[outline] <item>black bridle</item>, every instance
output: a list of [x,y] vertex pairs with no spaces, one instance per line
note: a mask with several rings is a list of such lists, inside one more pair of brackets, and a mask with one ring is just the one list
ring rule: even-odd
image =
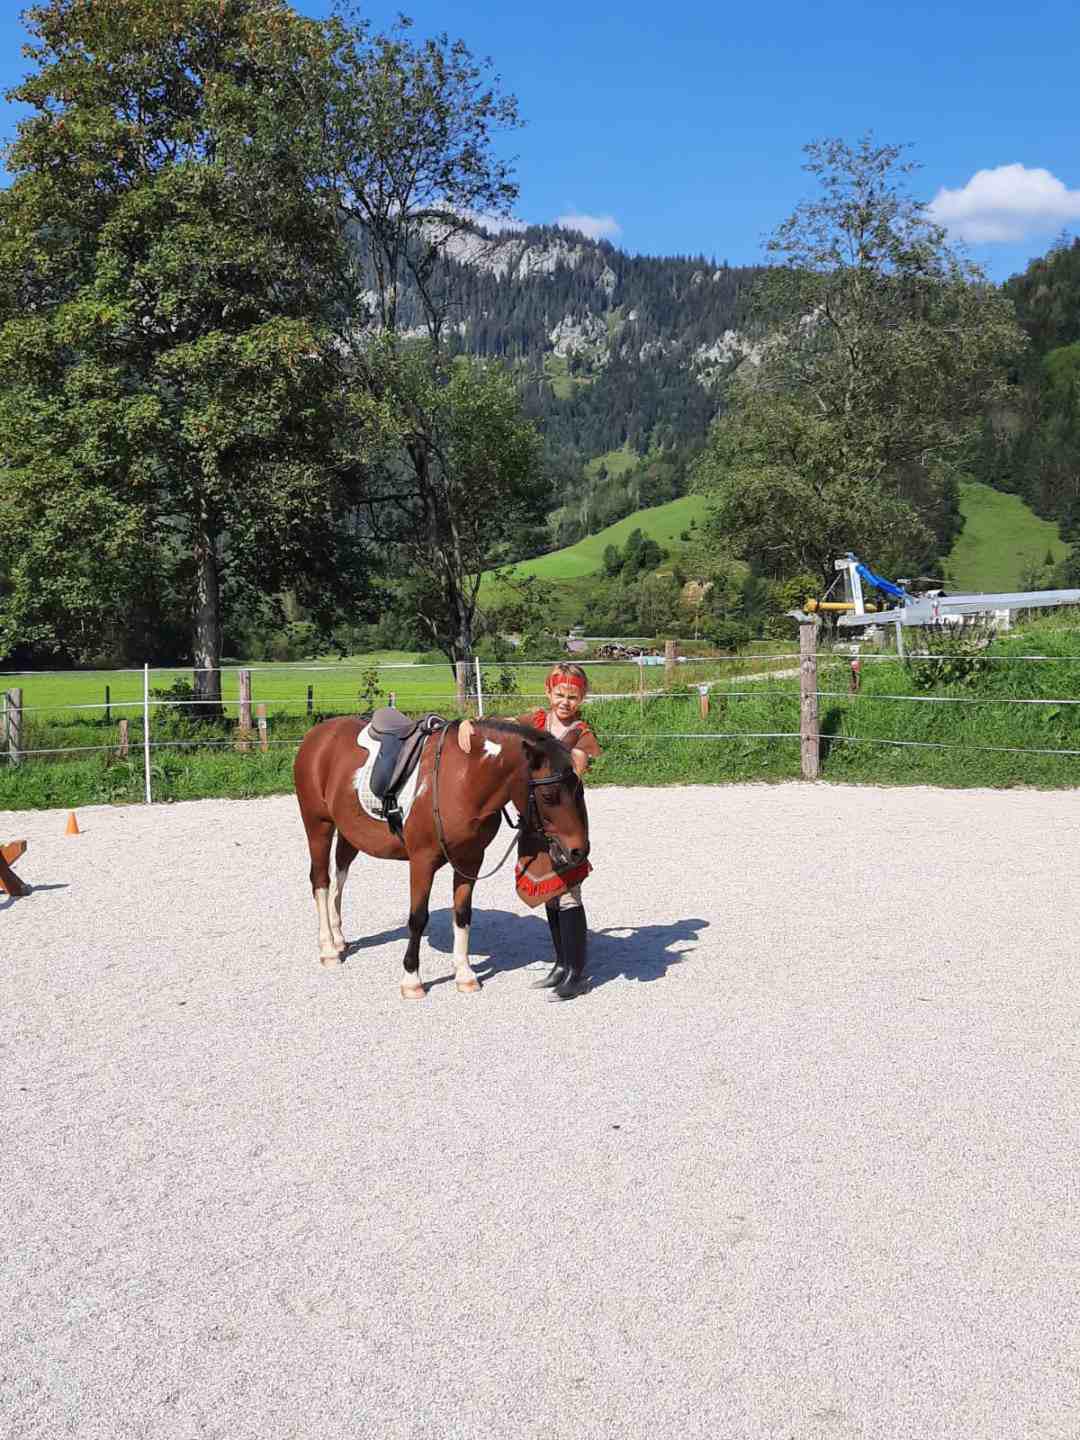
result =
[[[571,764],[555,774],[539,778],[529,777],[526,811],[516,823],[509,818],[504,807],[501,813],[512,831],[533,830],[542,835],[548,843],[548,851],[554,863],[556,850],[565,861],[565,854],[559,841],[546,827],[536,802],[536,791],[545,786],[560,785],[577,777]],[[481,874],[471,875],[456,866],[448,853],[439,803],[438,777],[443,746],[450,726],[446,725],[439,731],[433,765],[432,786],[432,807],[436,835],[443,857],[462,878],[475,882],[495,874],[504,865],[516,842],[515,837],[495,868]]]

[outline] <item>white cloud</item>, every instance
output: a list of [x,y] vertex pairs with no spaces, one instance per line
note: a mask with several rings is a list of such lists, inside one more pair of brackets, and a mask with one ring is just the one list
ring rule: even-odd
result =
[[1034,236],[1050,233],[1080,218],[1080,190],[1069,190],[1065,184],[1044,168],[1029,168],[1018,163],[977,171],[961,189],[941,188],[928,207],[931,217],[959,239],[974,243],[1017,243]]
[[613,216],[595,216],[577,213],[559,215],[554,223],[558,226],[578,232],[591,239],[597,240],[602,238],[614,240],[622,234],[621,227]]

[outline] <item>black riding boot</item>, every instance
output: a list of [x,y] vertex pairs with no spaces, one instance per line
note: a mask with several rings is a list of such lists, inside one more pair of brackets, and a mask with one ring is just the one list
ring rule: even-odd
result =
[[567,976],[568,972],[563,962],[560,922],[560,911],[558,901],[546,903],[545,907],[556,959],[552,967],[546,975],[532,984],[531,988],[551,988],[560,984]]
[[587,988],[586,972],[588,936],[586,915],[583,907],[577,906],[560,911],[560,926],[561,953],[565,968],[563,978],[556,984],[547,998],[551,1000],[568,1000],[580,994]]

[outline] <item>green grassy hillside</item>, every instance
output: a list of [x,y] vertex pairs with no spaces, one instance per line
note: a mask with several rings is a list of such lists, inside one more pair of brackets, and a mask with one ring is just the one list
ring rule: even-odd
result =
[[702,495],[689,495],[663,505],[645,509],[625,518],[572,546],[530,560],[515,567],[515,574],[561,580],[572,579],[596,573],[601,569],[604,550],[610,544],[622,549],[633,530],[637,528],[666,548],[678,543],[681,532],[689,528],[692,519],[700,527],[706,516],[710,502]]
[[1041,565],[1049,549],[1056,562],[1063,558],[1069,548],[1060,540],[1056,524],[1040,519],[1017,496],[998,491],[980,483],[968,483],[961,486],[960,508],[965,517],[965,525],[946,564],[957,588],[975,591],[1006,591],[1020,588],[1022,572],[1033,565]]
[[641,463],[641,457],[626,444],[620,449],[609,451],[586,462],[584,469],[587,475],[594,477],[602,465],[610,476],[619,476],[631,470]]

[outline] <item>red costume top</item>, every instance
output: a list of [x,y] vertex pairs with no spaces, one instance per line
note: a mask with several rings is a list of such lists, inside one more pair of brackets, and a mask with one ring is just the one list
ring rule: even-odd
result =
[[[569,726],[564,736],[557,738],[570,749],[580,749],[591,758],[599,756],[601,751],[593,731],[586,720],[579,719]],[[550,712],[543,708],[519,717],[519,723],[526,724],[540,730],[549,730],[548,720]]]

